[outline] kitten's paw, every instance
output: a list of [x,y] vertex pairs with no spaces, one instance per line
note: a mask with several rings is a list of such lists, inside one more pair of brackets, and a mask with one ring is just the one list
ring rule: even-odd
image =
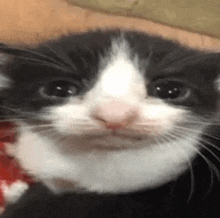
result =
[[12,204],[19,200],[20,197],[28,190],[29,186],[28,184],[20,180],[17,181],[11,185],[10,186],[6,184],[3,184],[2,187],[3,191],[3,195],[5,199],[6,203]]

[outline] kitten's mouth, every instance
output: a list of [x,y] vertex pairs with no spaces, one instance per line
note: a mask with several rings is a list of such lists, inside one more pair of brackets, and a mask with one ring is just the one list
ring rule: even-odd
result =
[[143,139],[145,137],[142,135],[137,135],[129,133],[123,133],[116,131],[111,131],[113,132],[105,133],[95,134],[89,135],[85,135],[85,138],[89,140],[110,138],[115,139],[122,139],[126,140],[126,139],[139,141]]
[[130,133],[114,131],[107,133],[105,133],[84,135],[83,139],[83,143],[88,149],[95,148],[93,149],[104,150],[120,150],[135,149],[139,148],[144,146],[143,145],[142,140],[146,139],[146,136],[139,135]]
[[121,130],[107,131],[103,130],[103,131],[99,130],[101,131],[97,131],[91,132],[93,131],[86,132],[82,134],[74,135],[70,135],[66,137],[65,141],[65,145],[71,149],[75,149],[83,151],[100,150],[110,150],[108,151],[116,150],[120,151],[121,150],[133,150],[140,149],[144,147],[153,145],[155,142],[154,138],[152,136],[135,131],[129,130]]

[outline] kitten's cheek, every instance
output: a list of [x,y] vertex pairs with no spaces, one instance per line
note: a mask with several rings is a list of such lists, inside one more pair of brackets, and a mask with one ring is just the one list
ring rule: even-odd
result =
[[74,133],[76,134],[80,134],[80,131],[77,127],[76,129],[76,125],[75,125],[68,120],[69,121],[63,122],[56,122],[54,125],[55,128],[57,132],[63,135],[67,135],[66,136],[70,135]]
[[148,135],[154,137],[159,137],[164,135],[172,130],[172,128],[170,127],[169,129],[169,126],[171,126],[170,124],[166,125],[164,123],[160,123],[160,124],[153,125],[148,127],[144,132],[147,136]]
[[166,132],[165,127],[164,129],[162,125],[153,125],[155,126],[151,126],[149,129],[145,131],[145,134],[151,136],[156,137],[164,135]]

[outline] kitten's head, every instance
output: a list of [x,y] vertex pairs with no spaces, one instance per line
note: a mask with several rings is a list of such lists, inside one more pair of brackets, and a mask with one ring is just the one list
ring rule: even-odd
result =
[[112,154],[112,162],[105,156],[106,160],[99,160],[99,163],[88,162],[92,164],[120,163],[122,167],[115,166],[119,172],[126,172],[125,178],[139,169],[139,175],[143,175],[141,186],[152,186],[166,182],[174,178],[187,168],[187,164],[203,146],[199,141],[206,130],[217,118],[219,95],[219,85],[218,78],[219,74],[220,54],[207,54],[182,47],[172,42],[140,33],[113,31],[106,32],[96,31],[62,38],[56,42],[48,42],[36,49],[12,48],[1,46],[2,53],[1,88],[1,103],[4,116],[8,119],[13,119],[18,126],[20,137],[31,133],[35,134],[52,142],[62,155],[92,152]]

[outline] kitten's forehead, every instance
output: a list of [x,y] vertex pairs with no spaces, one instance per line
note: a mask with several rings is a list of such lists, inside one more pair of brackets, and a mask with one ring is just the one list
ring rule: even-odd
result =
[[100,70],[97,85],[99,89],[104,95],[114,97],[127,95],[133,93],[136,86],[136,89],[138,85],[144,85],[144,80],[143,73],[139,67],[139,62],[137,54],[133,54],[128,42],[123,38],[119,38],[117,39],[113,39],[111,48],[107,56],[103,57],[102,62],[104,62],[105,67]]

